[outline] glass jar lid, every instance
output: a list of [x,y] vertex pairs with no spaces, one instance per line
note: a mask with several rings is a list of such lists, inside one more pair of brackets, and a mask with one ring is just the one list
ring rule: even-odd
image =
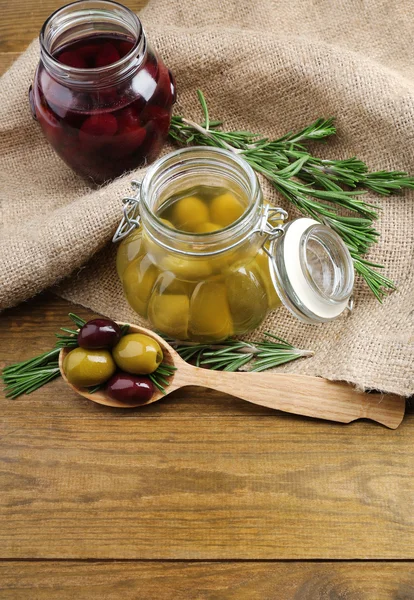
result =
[[307,323],[326,322],[336,318],[348,307],[354,284],[354,270],[352,258],[347,247],[339,236],[332,229],[309,218],[299,218],[285,225],[283,234],[271,242],[269,253],[271,265],[270,271],[273,283],[280,299],[294,316]]

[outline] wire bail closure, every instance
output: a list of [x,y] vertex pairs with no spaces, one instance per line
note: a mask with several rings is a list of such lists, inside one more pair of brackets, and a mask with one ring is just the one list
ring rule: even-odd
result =
[[[123,208],[123,216],[112,239],[112,243],[117,243],[126,237],[136,228],[140,226],[141,220],[139,212],[141,181],[131,180],[131,186],[136,192],[135,196],[122,198]],[[284,223],[288,217],[288,213],[284,209],[266,204],[263,208],[261,217],[258,225],[249,235],[256,233],[264,237],[261,248],[268,241],[272,242],[280,237],[284,232],[284,224],[272,225],[272,219],[276,217]],[[264,247],[264,251],[271,257],[268,249]],[[224,251],[234,247],[240,242],[227,248]],[[216,253],[221,253],[221,250]]]
[[117,243],[127,236],[136,228],[140,226],[141,218],[140,220],[139,210],[140,196],[141,182],[134,180],[131,182],[131,186],[136,192],[136,196],[126,197],[122,199],[123,207],[123,216],[112,239],[112,243]]
[[[269,250],[264,245],[268,242],[273,242],[284,234],[284,223],[288,218],[288,213],[284,209],[266,204],[263,208],[263,210],[259,226],[255,231],[264,237],[262,245],[263,250],[271,257]],[[276,217],[283,222],[282,224],[272,225],[272,219]]]

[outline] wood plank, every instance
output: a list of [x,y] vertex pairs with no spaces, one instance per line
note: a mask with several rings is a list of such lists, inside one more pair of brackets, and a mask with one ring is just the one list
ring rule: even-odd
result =
[[[0,0],[0,13],[2,16],[0,23],[0,52],[22,52],[34,38],[38,36],[41,28],[44,22],[50,14],[66,3],[59,0],[25,0],[22,2],[10,2],[10,0]],[[146,0],[125,0],[125,4],[132,10],[137,12],[146,4]]]
[[0,600],[72,600],[120,600],[134,600],[138,598],[148,600],[219,600],[341,600],[411,600],[414,596],[414,565],[407,563],[246,563],[132,563],[58,562],[42,563],[11,562],[0,564]]
[[8,417],[0,426],[0,558],[125,559],[414,559],[414,482],[412,466],[414,462],[414,420],[410,419],[395,432],[362,424],[323,427],[318,423],[302,420],[292,423],[270,417],[231,418],[207,419],[181,420],[143,419],[137,414],[135,419],[48,419],[28,411],[26,419]]
[[20,54],[19,52],[3,52],[5,53],[0,53],[0,75],[1,75],[7,71]]

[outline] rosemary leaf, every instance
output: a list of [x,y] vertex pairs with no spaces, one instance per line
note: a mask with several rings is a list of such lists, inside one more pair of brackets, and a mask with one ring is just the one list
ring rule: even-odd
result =
[[214,370],[239,371],[251,363],[250,371],[260,371],[270,368],[304,357],[313,355],[311,351],[297,349],[292,345],[276,335],[269,333],[265,333],[263,340],[258,343],[237,340],[230,338],[218,344],[194,344],[190,342],[183,342],[163,336],[184,360],[195,360],[197,366],[204,366]]
[[[379,238],[379,233],[372,224],[378,217],[379,208],[363,199],[364,189],[387,195],[405,188],[414,190],[414,178],[401,171],[379,171],[370,173],[366,164],[355,157],[338,160],[324,160],[313,156],[306,147],[307,142],[323,140],[336,133],[332,118],[326,119],[320,118],[297,133],[290,132],[272,141],[257,133],[245,131],[226,131],[222,129],[222,121],[211,121],[204,94],[197,90],[205,121],[199,125],[180,116],[174,116],[171,121],[169,135],[177,143],[183,145],[200,145],[224,148],[243,156],[253,169],[267,178],[278,192],[303,213],[331,227],[340,235],[351,251],[356,272],[364,278],[368,286],[379,301],[391,290],[396,288],[394,282],[375,271],[381,266],[364,262],[363,256]],[[200,358],[202,348],[193,351],[188,349],[187,356]],[[343,215],[344,209],[357,216]]]
[[83,327],[86,323],[86,321],[80,317],[73,313],[69,313],[69,317],[75,324],[79,329]]
[[87,388],[88,393],[92,394],[104,388],[104,384],[98,384],[98,385]]
[[123,336],[127,334],[130,328],[130,325],[128,324],[123,324],[121,327],[121,336]]
[[148,375],[150,379],[157,388],[160,391],[165,395],[165,387],[163,386],[168,386],[170,383],[169,379],[174,373],[177,368],[173,366],[166,363],[161,363],[157,369],[152,373]]
[[78,334],[78,330],[68,329],[70,328],[60,327],[61,331],[68,333],[73,336],[77,336]]

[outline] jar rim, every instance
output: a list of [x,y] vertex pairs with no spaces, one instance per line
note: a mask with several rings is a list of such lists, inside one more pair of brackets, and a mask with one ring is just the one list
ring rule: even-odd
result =
[[[128,65],[136,56],[141,56],[140,64],[145,56],[146,46],[146,41],[144,32],[141,21],[137,15],[129,8],[113,0],[75,0],[55,10],[44,22],[39,34],[39,41],[41,50],[41,54],[47,67],[52,69],[54,75],[61,75],[59,76],[67,82],[71,74],[81,77],[89,77],[85,83],[91,83],[88,79],[114,73],[112,74],[123,72],[125,68],[129,71]],[[130,32],[135,38],[134,44],[127,54],[115,62],[102,67],[84,68],[74,67],[64,64],[54,57],[50,50],[50,45],[46,39],[46,33],[48,28],[53,21],[60,16],[64,16],[67,11],[79,7],[79,12],[69,13],[68,16],[80,16],[82,8],[86,10],[101,9],[115,7],[131,19],[130,24],[135,30]],[[95,5],[91,7],[88,9],[88,5]],[[135,68],[139,65],[135,64]]]
[[[250,165],[240,156],[226,149],[203,146],[194,146],[186,148],[180,148],[161,157],[149,167],[142,181],[140,188],[140,213],[145,215],[156,228],[158,233],[173,236],[175,241],[190,245],[193,243],[207,246],[221,244],[232,238],[238,238],[237,245],[253,234],[253,229],[251,225],[245,232],[246,224],[250,225],[255,216],[255,212],[261,204],[260,200],[262,199],[261,190],[256,174]],[[204,233],[195,233],[172,229],[159,218],[147,200],[151,193],[150,186],[157,174],[162,174],[168,167],[168,162],[180,167],[198,159],[210,159],[218,164],[221,158],[226,159],[238,167],[242,173],[246,176],[249,187],[249,196],[251,200],[242,215],[232,223],[216,231]],[[228,251],[228,246],[218,250],[206,251],[202,254],[207,255]],[[192,254],[191,250],[186,250],[185,254]],[[199,250],[193,255],[202,255]],[[173,251],[179,252],[176,246]]]

